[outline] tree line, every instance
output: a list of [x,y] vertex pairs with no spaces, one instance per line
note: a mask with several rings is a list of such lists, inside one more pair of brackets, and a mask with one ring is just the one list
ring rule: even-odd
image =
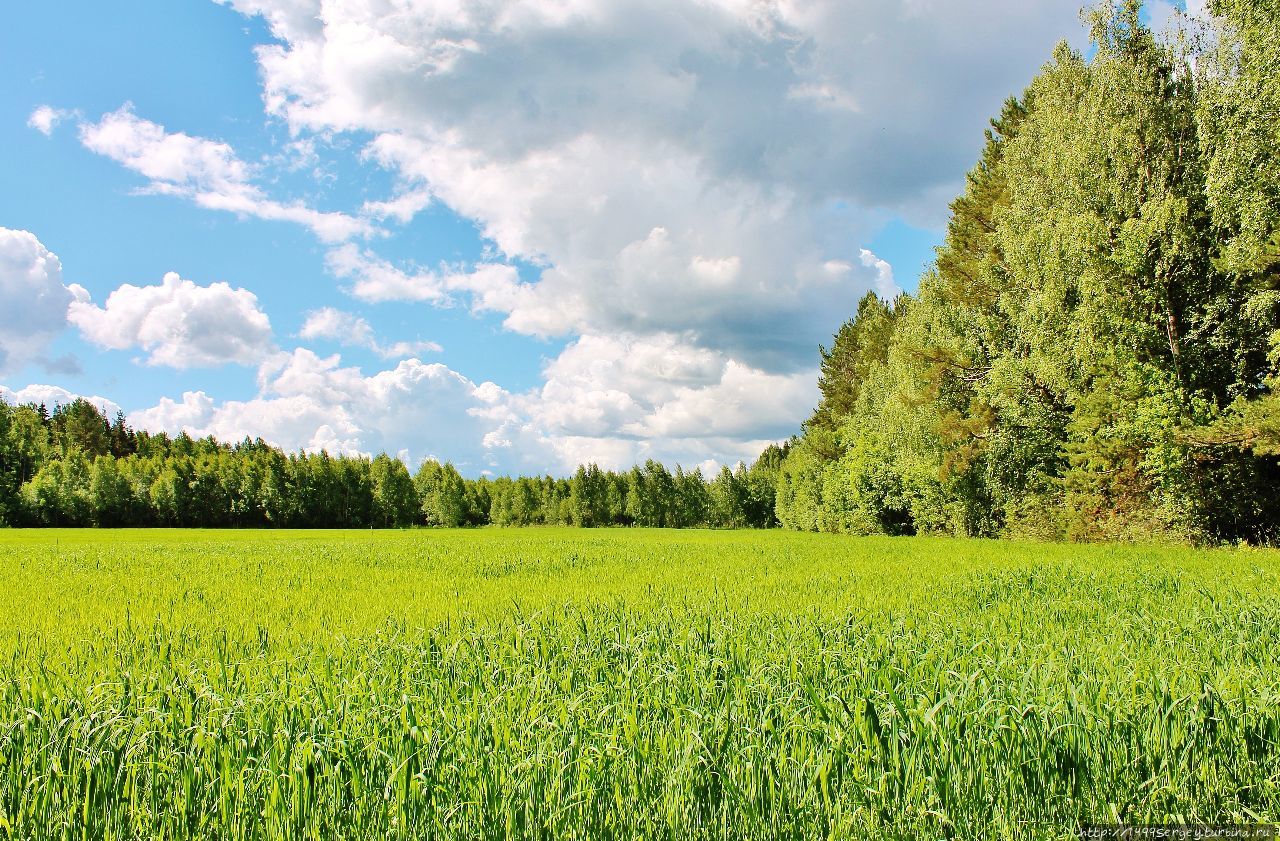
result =
[[571,478],[536,477],[464,479],[452,464],[425,460],[412,476],[403,462],[383,454],[373,458],[329,455],[325,452],[288,454],[258,439],[231,443],[131,430],[121,414],[111,421],[87,400],[79,399],[50,411],[43,405],[12,406],[0,399],[0,525],[38,526],[315,527],[351,528],[429,526],[535,525],[760,528],[776,526],[773,487],[787,448],[771,446],[750,466],[724,467],[709,481],[699,469],[671,471],[654,460],[620,473],[585,464]]
[[1061,45],[1023,94],[1009,100],[994,120],[963,194],[953,202],[945,240],[915,293],[888,302],[869,294],[821,355],[821,401],[781,466],[776,513],[786,528],[863,533],[929,533],[1087,540],[1138,539],[1275,542],[1280,530],[1280,34],[1280,5],[1274,0],[1210,0],[1214,21],[1158,38],[1144,25],[1135,0],[1091,12],[1092,57]]

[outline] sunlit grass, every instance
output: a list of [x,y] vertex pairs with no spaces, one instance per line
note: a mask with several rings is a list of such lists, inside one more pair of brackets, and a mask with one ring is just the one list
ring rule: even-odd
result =
[[0,838],[529,838],[1067,837],[1079,821],[1260,822],[1280,819],[1280,553],[1176,548],[1053,546],[974,541],[863,539],[770,532],[534,530],[390,532],[0,532]]

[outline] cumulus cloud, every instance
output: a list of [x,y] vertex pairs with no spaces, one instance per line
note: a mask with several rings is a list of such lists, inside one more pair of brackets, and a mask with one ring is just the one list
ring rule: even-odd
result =
[[[546,267],[536,282],[522,282],[512,266],[490,264],[441,280],[435,275],[406,275],[368,258],[366,297],[440,300],[449,289],[470,296],[473,308],[500,312],[508,329],[540,337],[617,331],[630,333],[687,332],[702,346],[736,353],[748,364],[783,370],[807,366],[818,342],[834,328],[834,314],[845,312],[874,279],[870,273],[833,277],[821,270],[826,258],[818,243],[820,224],[830,224],[829,213],[796,208],[786,195],[769,195],[759,185],[738,181],[709,183],[699,174],[700,162],[672,147],[666,156],[628,168],[616,161],[642,158],[650,152],[584,137],[559,152],[536,155],[502,168],[486,163],[461,190],[438,182],[434,189],[458,212],[481,221],[484,232],[505,253]],[[456,178],[478,166],[469,151],[431,149],[413,140],[383,137],[374,143],[391,167],[411,168],[433,183]],[[856,266],[856,250],[839,243],[832,247]]]
[[304,348],[273,354],[259,367],[257,396],[250,400],[220,402],[203,391],[190,391],[129,415],[130,423],[139,429],[217,436],[225,441],[258,436],[286,449],[370,454],[382,451],[400,454],[413,465],[427,457],[451,460],[473,475],[482,472],[565,472],[586,461],[620,469],[651,457],[692,467],[752,460],[767,444],[784,438],[792,431],[794,406],[811,407],[816,399],[816,372],[776,375],[749,368],[725,356],[688,344],[677,337],[582,337],[546,366],[544,387],[514,394],[491,382],[478,383],[444,365],[409,359],[368,376],[355,366],[343,366],[340,355],[323,356]]
[[375,230],[370,223],[344,213],[318,211],[300,202],[284,203],[271,199],[253,182],[254,168],[239,158],[229,144],[178,132],[170,133],[161,125],[138,117],[129,103],[118,110],[104,115],[98,122],[80,124],[80,140],[87,149],[112,159],[150,180],[147,191],[186,198],[204,207],[267,220],[286,221],[304,225],[326,242],[339,242],[353,237],[370,235]]
[[180,400],[162,399],[156,406],[129,414],[130,423],[140,429],[216,436],[226,441],[258,436],[286,449],[368,454],[383,451],[405,455],[412,465],[427,457],[452,460],[462,468],[475,474],[493,464],[484,440],[494,423],[489,416],[492,405],[506,398],[506,392],[490,383],[478,385],[441,364],[425,364],[415,359],[402,361],[394,368],[366,376],[358,368],[342,366],[339,355],[322,357],[305,348],[272,356],[259,371],[259,395],[252,400],[217,402],[202,391],[186,392]]
[[368,250],[363,250],[351,243],[329,252],[326,259],[329,270],[337,277],[353,281],[348,291],[356,298],[371,302],[394,301],[425,301],[444,302],[448,296],[442,279],[433,272],[417,272],[410,274],[379,258]]
[[725,354],[699,347],[676,334],[648,335],[583,336],[566,347],[544,370],[545,385],[526,394],[509,395],[489,414],[498,424],[490,435],[490,446],[511,448],[518,465],[565,470],[587,460],[618,469],[651,457],[687,466],[752,460],[766,444],[787,438],[796,429],[796,418],[808,412],[817,400],[816,370],[777,374],[747,366]]
[[32,128],[47,136],[51,136],[53,131],[57,124],[71,115],[69,111],[54,108],[48,105],[42,105],[34,109],[27,121],[28,127]]
[[0,373],[15,371],[31,361],[41,361],[43,352],[51,341],[66,327],[68,306],[79,296],[84,296],[84,290],[75,283],[65,287],[62,281],[62,267],[59,258],[51,252],[31,232],[0,227],[0,324]]
[[114,418],[116,414],[122,411],[121,407],[113,401],[101,396],[79,394],[58,386],[45,384],[32,384],[15,391],[0,384],[0,398],[13,405],[42,404],[51,410],[58,405],[68,405],[81,397],[95,406],[108,418]]
[[876,274],[874,284],[875,291],[882,298],[892,301],[902,290],[895,281],[892,266],[869,250],[864,248],[860,250],[859,260],[863,266],[875,270]]
[[513,266],[497,263],[481,263],[469,270],[444,267],[439,271],[420,270],[406,271],[379,257],[370,251],[349,243],[329,251],[326,260],[329,270],[337,277],[351,281],[349,292],[354,297],[367,302],[408,301],[431,302],[444,307],[452,304],[458,292],[470,293],[475,309],[505,309],[505,300],[519,293],[518,273]]
[[[784,373],[810,365],[813,351],[866,288],[888,289],[881,266],[862,262],[860,245],[889,210],[937,222],[979,147],[986,118],[1006,95],[1020,90],[1060,36],[1079,31],[1075,7],[1047,0],[949,4],[854,2],[576,0],[572,3],[475,2],[395,5],[363,0],[324,5],[306,0],[228,0],[240,12],[264,15],[279,41],[259,49],[266,104],[298,133],[357,131],[373,134],[366,157],[393,171],[406,187],[392,200],[365,206],[371,212],[404,220],[436,200],[475,222],[502,254],[545,268],[537,282],[487,278],[479,306],[507,314],[507,327],[534,335],[681,331],[702,347],[731,353],[746,365]],[[409,285],[371,284],[368,293],[440,302],[445,298],[431,277],[407,275]],[[843,274],[824,270],[833,261],[850,266]]]
[[270,322],[253,293],[220,281],[203,287],[170,271],[160,285],[140,287],[126,284],[111,292],[102,308],[84,297],[71,303],[68,317],[86,339],[102,347],[121,350],[137,347],[148,352],[147,364],[183,368],[229,364],[257,365],[273,348]]
[[365,319],[334,308],[326,307],[308,313],[307,318],[299,334],[302,339],[330,339],[346,346],[366,348],[385,358],[402,358],[430,352],[440,352],[443,348],[437,343],[429,341],[402,341],[386,344],[379,342],[372,327]]

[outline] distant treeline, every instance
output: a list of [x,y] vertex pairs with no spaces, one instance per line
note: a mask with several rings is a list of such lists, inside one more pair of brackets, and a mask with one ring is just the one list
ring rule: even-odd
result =
[[49,411],[42,405],[11,406],[0,399],[0,525],[122,527],[126,526],[350,528],[428,526],[533,525],[761,528],[776,526],[773,489],[786,448],[771,447],[750,467],[724,468],[709,482],[699,470],[668,469],[653,460],[620,474],[590,465],[579,468],[573,477],[465,478],[451,465],[426,460],[412,476],[402,461],[383,455],[372,458],[286,453],[258,439],[229,444],[210,438],[173,437],[131,430],[121,415],[109,421],[88,401],[79,399]]
[[1137,1],[1106,5],[1092,13],[1092,58],[1062,45],[1020,98],[1009,100],[987,134],[986,146],[952,211],[945,241],[916,293],[888,302],[869,295],[822,356],[821,402],[785,461],[778,490],[778,516],[785,527],[810,530],[1057,538],[1275,542],[1280,535],[1280,128],[1280,4],[1274,0],[1209,0],[1215,23],[1162,40],[1142,24]]

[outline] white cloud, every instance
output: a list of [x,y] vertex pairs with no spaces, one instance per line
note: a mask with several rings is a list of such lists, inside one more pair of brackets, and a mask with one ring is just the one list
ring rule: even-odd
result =
[[43,134],[47,137],[52,135],[54,129],[58,123],[70,116],[72,112],[60,109],[56,109],[48,105],[42,105],[35,108],[27,120],[27,125]]
[[58,386],[45,384],[32,384],[15,391],[0,384],[0,398],[13,405],[42,404],[51,411],[57,405],[67,405],[82,397],[100,410],[106,418],[113,419],[121,409],[119,405],[105,397],[79,394]]
[[474,474],[494,463],[483,441],[494,424],[487,414],[493,403],[505,398],[505,392],[490,383],[478,385],[443,365],[410,360],[369,376],[352,367],[341,367],[339,356],[321,357],[303,348],[289,353],[279,353],[264,363],[259,373],[259,395],[252,400],[217,402],[203,392],[186,392],[180,401],[164,398],[156,406],[129,414],[130,423],[137,428],[174,433],[184,430],[195,436],[214,435],[225,441],[258,436],[288,450],[327,450],[332,453],[405,453],[411,465],[428,456],[451,460]]
[[234,289],[224,281],[201,287],[173,272],[165,275],[160,285],[140,287],[126,284],[111,292],[103,307],[96,306],[86,297],[71,304],[68,318],[88,340],[104,348],[116,349],[141,348],[148,352],[147,364],[183,368],[233,363],[255,365],[272,350],[272,333],[268,316],[259,308],[256,295],[242,288]]
[[347,244],[329,252],[326,262],[330,271],[337,277],[354,281],[348,291],[356,298],[370,302],[393,301],[424,301],[445,302],[448,296],[443,279],[433,272],[417,272],[411,275],[353,244]]
[[[446,303],[451,290],[473,296],[472,307],[502,312],[510,329],[536,335],[681,333],[701,347],[729,354],[748,367],[780,373],[800,371],[866,288],[890,289],[883,267],[863,262],[860,247],[890,210],[937,224],[981,145],[985,122],[1007,95],[1020,91],[1060,37],[1081,33],[1075,8],[1052,0],[941,4],[830,0],[801,4],[778,0],[585,0],[530,4],[514,0],[391,5],[371,0],[228,0],[240,12],[265,15],[279,41],[258,50],[268,110],[287,119],[298,134],[358,131],[374,135],[365,157],[392,171],[403,185],[394,199],[364,205],[368,214],[405,220],[435,200],[473,221],[502,254],[543,268],[536,282],[522,282],[509,267],[487,269],[489,276],[447,281],[437,272],[403,272],[355,249],[334,262],[335,272],[358,279],[352,291],[368,300],[407,299]],[[834,260],[851,268],[836,276],[823,268]]]
[[253,400],[220,402],[197,390],[130,414],[130,423],[141,429],[216,436],[225,441],[258,436],[286,449],[354,453],[390,452],[405,455],[412,465],[427,457],[450,459],[468,472],[565,472],[586,461],[621,469],[651,457],[688,466],[751,461],[767,444],[787,437],[793,430],[792,417],[797,406],[808,412],[816,400],[816,371],[779,376],[746,367],[719,354],[687,344],[675,337],[582,337],[547,365],[544,387],[515,395],[490,382],[478,384],[445,366],[409,359],[368,376],[356,367],[343,366],[339,355],[323,356],[302,348],[273,355],[258,370],[258,394]]
[[51,252],[30,232],[0,227],[0,303],[0,374],[17,370],[32,361],[39,361],[48,345],[66,326],[68,307],[77,295],[84,295],[84,290],[75,284],[64,286],[62,280],[62,265],[57,255]]
[[724,354],[699,347],[679,336],[666,334],[653,336],[583,336],[565,348],[544,370],[545,385],[529,393],[506,397],[489,415],[500,423],[490,437],[515,451],[516,464],[538,469],[568,470],[585,460],[620,469],[650,457],[691,466],[710,460],[721,464],[753,459],[766,444],[787,438],[817,401],[816,370],[777,375],[747,366]]
[[[181,402],[163,396],[156,406],[130,413],[129,418],[131,424],[141,430],[177,434],[185,431],[189,433],[195,432],[202,437],[216,410],[215,400],[202,391],[184,393]],[[264,429],[243,432],[251,437],[258,437],[264,434]]]
[[439,353],[444,349],[439,343],[431,341],[415,340],[404,340],[386,344],[375,344],[369,348],[384,359],[399,359],[416,356],[427,353]]
[[343,341],[355,346],[369,346],[377,341],[372,328],[364,319],[336,309],[327,307],[309,312],[305,322],[299,333],[300,337],[306,339],[334,339]]
[[[469,295],[473,310],[511,313],[521,311],[519,303],[532,293],[532,285],[520,283],[516,268],[510,265],[495,263],[481,263],[468,270],[444,266],[438,271],[413,269],[412,274],[369,252],[349,243],[330,251],[327,257],[328,268],[336,277],[353,281],[348,291],[354,298],[370,302],[407,301],[431,302],[439,306],[450,306],[461,292]],[[538,325],[528,326],[522,324],[515,328],[526,327],[523,331],[540,334],[559,330],[539,330]]]
[[750,365],[793,370],[808,363],[818,342],[833,330],[836,314],[845,312],[873,281],[855,272],[835,283],[822,275],[814,214],[795,208],[785,196],[768,196],[757,186],[742,182],[708,184],[699,178],[699,163],[672,150],[672,157],[631,168],[617,166],[612,159],[638,156],[583,138],[562,154],[536,155],[503,174],[486,165],[470,179],[463,177],[473,162],[467,154],[428,152],[408,141],[381,139],[378,144],[383,158],[397,154],[406,168],[427,164],[464,181],[468,192],[454,193],[447,184],[438,190],[443,199],[465,215],[482,218],[485,233],[506,253],[547,266],[536,283],[521,282],[512,266],[487,265],[442,281],[435,275],[398,275],[366,255],[365,263],[375,268],[362,297],[395,297],[439,300],[450,289],[471,294],[473,308],[502,312],[508,329],[540,336],[622,331],[627,333],[690,332],[701,346],[734,352]]
[[267,220],[286,221],[306,226],[325,242],[340,242],[356,236],[368,236],[376,231],[370,223],[343,213],[318,211],[299,202],[283,203],[269,198],[253,182],[254,168],[239,158],[229,144],[184,134],[167,132],[162,125],[137,117],[129,103],[116,111],[106,114],[96,123],[83,123],[80,127],[81,143],[92,151],[110,158],[150,180],[148,191],[187,198],[204,207]]
[[263,439],[288,451],[328,452],[335,455],[363,453],[359,428],[353,423],[344,407],[328,405],[317,399],[304,395],[225,402],[219,405],[203,391],[184,392],[181,402],[163,397],[155,407],[131,413],[127,419],[136,429],[173,434],[185,432],[194,437],[212,435],[224,441],[238,441],[246,437]]
[[382,201],[366,201],[362,207],[362,213],[373,218],[381,219],[392,218],[402,223],[407,223],[420,212],[430,206],[432,199],[430,191],[422,188],[408,190],[390,199]]
[[711,284],[731,284],[741,274],[742,260],[736,256],[721,258],[708,258],[700,256],[695,256],[690,263],[690,271],[693,277]]
[[886,261],[876,256],[873,252],[865,248],[860,250],[860,261],[863,266],[875,270],[876,276],[874,283],[874,287],[877,293],[881,298],[891,301],[903,291],[895,282],[892,266]]
[[325,339],[334,340],[345,346],[366,348],[385,358],[403,358],[430,352],[439,352],[443,349],[438,343],[427,341],[402,341],[386,344],[379,342],[371,325],[363,318],[329,307],[309,312],[299,335],[305,339]]
[[769,374],[728,358],[717,382],[707,388],[681,388],[671,400],[657,406],[635,429],[644,437],[673,438],[697,438],[707,435],[730,438],[762,439],[781,439],[796,431],[795,420],[797,409],[806,414],[816,402],[816,371],[808,370],[789,375]]

